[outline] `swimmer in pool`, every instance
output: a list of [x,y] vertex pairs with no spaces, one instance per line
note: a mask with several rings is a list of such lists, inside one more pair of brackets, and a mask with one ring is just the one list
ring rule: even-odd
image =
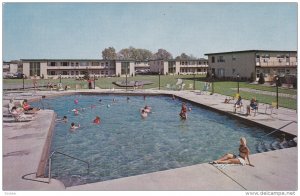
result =
[[147,105],[144,107],[144,111],[147,113],[150,113],[152,108]]
[[141,111],[141,117],[143,118],[145,118],[149,115],[148,114],[143,108]]
[[179,114],[182,119],[187,119],[187,108],[185,102],[184,103],[183,101],[181,110],[180,114]]
[[75,116],[79,115],[79,111],[77,109],[73,109],[75,110],[71,110],[73,111]]
[[63,116],[63,118],[61,119],[56,119],[56,122],[62,122],[66,123],[68,121],[67,116]]
[[95,116],[97,117],[93,120],[93,123],[98,124],[102,123],[101,122],[101,120],[99,116]]
[[70,129],[73,130],[74,130],[80,127],[80,125],[79,123],[77,127],[73,121],[71,124],[71,125]]

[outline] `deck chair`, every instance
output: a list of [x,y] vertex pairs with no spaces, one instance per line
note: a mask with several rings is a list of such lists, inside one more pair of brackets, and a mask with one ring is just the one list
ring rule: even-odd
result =
[[230,97],[226,97],[224,101],[224,103],[231,103],[233,100],[233,102],[238,99],[239,95],[237,92],[235,95],[234,93],[234,95]]
[[277,102],[272,102],[271,105],[267,105],[265,110],[265,114],[267,114],[267,110],[270,110],[270,115],[272,115],[273,111],[273,110],[277,108]]
[[184,90],[184,88],[185,84],[183,83],[182,82],[180,89],[180,90]]
[[200,94],[204,94],[204,92],[208,92],[210,88],[210,83],[206,82],[205,81],[202,91],[200,91]]
[[80,84],[76,84],[75,86],[75,90],[80,89],[82,88]]
[[166,88],[167,90],[171,90],[171,85],[170,84],[166,84]]
[[63,87],[62,83],[58,83],[57,86],[57,90],[59,91],[63,91],[64,90]]
[[177,81],[176,86],[181,85],[183,82],[183,80],[179,78],[178,80],[177,78]]
[[34,119],[34,116],[32,115],[27,115],[23,113],[16,113],[12,112],[10,113],[15,120],[17,122],[21,122],[26,121],[24,122],[30,121]]
[[235,114],[236,112],[236,111],[238,108],[241,114],[243,110],[244,112],[244,107],[243,102],[242,104],[234,106],[233,105]]

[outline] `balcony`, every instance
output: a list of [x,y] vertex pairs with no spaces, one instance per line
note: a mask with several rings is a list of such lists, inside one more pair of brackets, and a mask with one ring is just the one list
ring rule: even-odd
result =
[[256,66],[265,67],[295,67],[297,66],[297,62],[289,62],[285,61],[281,60],[283,61],[256,61]]
[[207,63],[206,65],[180,65],[180,67],[189,67],[202,68],[208,67]]
[[73,70],[82,69],[80,70],[84,69],[88,69],[90,70],[97,69],[115,69],[115,66],[111,67],[113,66],[77,66],[79,65],[75,66],[52,66],[48,65],[47,68],[47,69],[60,70],[71,70],[75,69]]

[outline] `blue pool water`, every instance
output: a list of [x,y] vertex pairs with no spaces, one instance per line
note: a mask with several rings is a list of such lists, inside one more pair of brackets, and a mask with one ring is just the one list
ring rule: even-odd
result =
[[[262,136],[266,134],[263,129],[256,127],[251,127],[235,119],[200,107],[190,103],[186,104],[192,109],[188,114],[188,119],[184,121],[179,118],[182,101],[166,96],[147,96],[145,101],[143,96],[129,96],[130,100],[126,101],[127,96],[103,95],[74,95],[60,97],[53,99],[45,99],[54,109],[60,118],[65,115],[69,118],[67,123],[56,123],[51,149],[82,159],[90,163],[90,173],[86,175],[87,168],[85,164],[58,154],[55,155],[52,164],[52,175],[64,182],[66,186],[102,181],[152,172],[187,166],[211,161],[228,152],[238,153],[239,137],[245,137],[252,154],[256,152],[256,145]],[[141,119],[139,110],[146,105],[152,106],[152,111],[146,119]],[[72,133],[69,129],[71,122],[80,123],[81,127]],[[101,124],[95,126],[92,122],[96,115],[101,117]],[[73,115],[73,108],[84,108],[78,116]],[[263,138],[267,141],[271,141],[276,139],[271,136]],[[73,103],[76,98],[79,104]],[[117,99],[114,104],[112,99]]]

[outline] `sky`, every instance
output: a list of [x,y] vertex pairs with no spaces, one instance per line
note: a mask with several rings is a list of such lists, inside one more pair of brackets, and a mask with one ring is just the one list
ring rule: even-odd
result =
[[147,49],[154,53],[161,48],[166,49],[175,57],[183,53],[200,58],[205,57],[205,53],[223,52],[241,50],[297,50],[297,27],[297,14],[298,10],[296,2],[282,3],[224,3],[205,3],[201,2],[185,3],[94,3],[2,3],[2,57],[4,61],[35,58],[92,59],[102,59],[102,50],[109,47],[114,47],[117,52],[124,48],[133,47]]

